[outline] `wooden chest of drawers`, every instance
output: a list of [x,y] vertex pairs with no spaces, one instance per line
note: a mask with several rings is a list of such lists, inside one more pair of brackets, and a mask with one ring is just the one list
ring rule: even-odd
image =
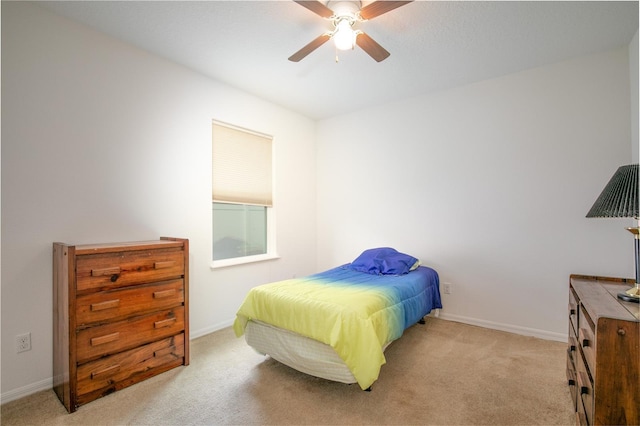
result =
[[75,245],[53,243],[53,292],[54,298],[53,387],[57,395],[69,412],[73,412],[81,405],[175,367],[189,364],[188,293],[188,240],[164,237],[158,240],[111,244]]
[[566,373],[576,412],[576,423],[582,425],[640,425],[640,307],[635,303],[620,301],[616,294],[633,285],[633,280],[573,275],[570,278],[569,301],[569,335]]

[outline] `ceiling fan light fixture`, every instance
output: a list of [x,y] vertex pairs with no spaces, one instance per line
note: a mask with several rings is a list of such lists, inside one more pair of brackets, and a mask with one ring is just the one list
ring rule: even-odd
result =
[[[391,11],[399,7],[412,2],[414,0],[373,0],[363,7],[361,0],[351,0],[347,1],[341,0],[293,0],[298,4],[306,8],[317,15],[332,22],[334,26],[334,30],[320,35],[288,58],[291,62],[298,62],[329,40],[333,38],[336,50],[343,50],[354,49],[356,45],[366,52],[374,61],[381,62],[391,54],[363,31],[352,29],[353,25],[357,22],[367,21]],[[336,62],[339,57],[336,53]]]
[[354,48],[355,44],[356,36],[356,32],[352,28],[352,24],[349,19],[342,19],[337,22],[335,31],[332,37],[335,45],[338,50],[349,50]]

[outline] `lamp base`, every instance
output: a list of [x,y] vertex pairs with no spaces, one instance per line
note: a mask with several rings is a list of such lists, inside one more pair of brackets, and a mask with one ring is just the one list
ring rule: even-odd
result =
[[622,300],[630,302],[639,303],[640,303],[640,283],[636,283],[635,286],[623,293],[618,293],[617,297]]

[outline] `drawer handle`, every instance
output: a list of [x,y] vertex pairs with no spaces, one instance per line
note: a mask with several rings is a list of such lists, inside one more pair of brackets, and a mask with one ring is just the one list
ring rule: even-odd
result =
[[120,300],[118,299],[114,299],[116,300],[112,300],[96,303],[91,304],[90,307],[91,311],[98,311],[115,308],[119,306]]
[[569,340],[569,352],[575,351],[576,349],[576,340],[574,337],[570,337]]
[[103,336],[92,338],[90,341],[91,346],[96,346],[107,343],[112,342],[119,339],[119,331],[114,333]]
[[176,289],[170,289],[166,290],[158,291],[153,292],[153,298],[155,299],[171,297],[171,296],[175,295],[176,291]]
[[570,370],[569,372],[568,370],[568,375],[570,376],[568,379],[568,385],[571,386],[575,386],[576,384],[575,372]]
[[154,269],[162,269],[169,268],[175,265],[176,262],[174,261],[161,261],[159,262],[155,262],[154,265]]
[[176,351],[176,346],[174,345],[170,346],[170,347],[158,350],[154,352],[154,357],[158,358],[166,355],[174,353],[175,349]]
[[580,387],[580,394],[587,394],[587,396],[590,392],[590,387],[586,385],[585,384],[585,383],[589,383],[589,378],[587,377],[585,372],[579,370],[578,375],[578,383]]
[[582,347],[589,347],[591,346],[591,342],[589,338],[585,336],[588,336],[588,333],[586,329],[580,327],[579,331],[579,335]]
[[176,320],[175,316],[174,318],[171,318],[154,322],[154,328],[158,328],[169,327],[173,325],[176,321]]
[[121,271],[120,267],[109,267],[111,268],[93,269],[91,271],[91,276],[96,277],[104,276],[109,275],[116,275],[120,273]]
[[118,364],[111,366],[91,373],[91,379],[101,378],[99,377],[102,376],[109,375],[117,372],[120,371],[120,366],[121,365]]

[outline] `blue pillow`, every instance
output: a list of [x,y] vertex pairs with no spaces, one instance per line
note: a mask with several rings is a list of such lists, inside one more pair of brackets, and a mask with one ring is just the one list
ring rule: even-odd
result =
[[409,255],[399,252],[393,248],[385,247],[366,250],[349,265],[350,269],[361,272],[378,275],[402,275],[408,273],[417,264],[418,259]]

